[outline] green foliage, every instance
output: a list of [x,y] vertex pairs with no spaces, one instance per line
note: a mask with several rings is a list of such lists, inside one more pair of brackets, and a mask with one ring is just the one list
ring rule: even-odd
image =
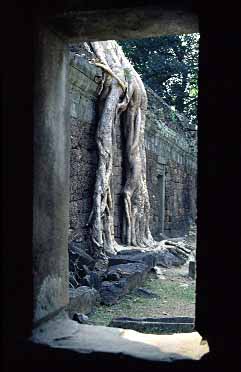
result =
[[171,106],[188,117],[192,125],[197,125],[197,108],[198,86],[198,74],[199,34],[190,34],[186,35],[173,35],[155,38],[154,37],[138,40],[119,41],[126,55],[133,64],[138,73],[140,74],[145,84],[149,86]]
[[174,121],[175,123],[176,117],[175,111],[170,110],[169,114],[170,118],[170,119],[173,123]]

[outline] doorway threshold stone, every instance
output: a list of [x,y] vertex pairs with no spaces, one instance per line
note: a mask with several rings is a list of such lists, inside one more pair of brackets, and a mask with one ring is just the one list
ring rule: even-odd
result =
[[46,345],[52,348],[73,351],[80,354],[106,355],[127,358],[131,357],[153,361],[171,362],[181,360],[198,360],[209,351],[208,345],[202,342],[202,338],[198,332],[184,333],[166,335],[144,334],[133,330],[100,326],[84,325],[71,320],[65,315],[45,323],[34,330],[31,342],[38,344]]

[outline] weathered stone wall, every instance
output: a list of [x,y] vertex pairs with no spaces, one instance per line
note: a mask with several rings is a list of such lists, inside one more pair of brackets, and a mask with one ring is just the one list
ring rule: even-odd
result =
[[[195,180],[196,168],[195,155],[190,148],[190,141],[180,134],[182,130],[184,123],[178,115],[173,114],[166,104],[148,88],[149,109],[147,115],[145,139],[147,154],[147,181],[151,206],[151,221],[150,225],[154,238],[158,240],[162,231],[171,236],[183,235],[187,230],[190,221],[195,215]],[[72,54],[70,65],[70,83],[71,115],[70,119],[71,133],[71,155],[70,174],[71,178],[69,240],[80,241],[84,250],[89,251],[90,247],[89,234],[87,224],[92,205],[92,198],[98,159],[95,141],[96,126],[98,118],[97,107],[97,102],[100,77],[103,71],[88,63],[85,57]],[[112,183],[112,192],[114,208],[114,233],[117,241],[121,242],[123,218],[123,203],[121,194],[124,181],[124,170],[123,166],[124,156],[120,122],[116,128],[116,140],[113,144],[114,155]]]
[[86,59],[73,55],[70,64],[70,84],[71,110],[70,115],[71,137],[71,148],[70,171],[71,184],[70,187],[70,204],[69,241],[75,240],[81,242],[84,250],[89,251],[90,244],[87,224],[92,205],[92,197],[94,189],[95,179],[95,174],[97,167],[97,147],[95,142],[95,138],[97,117],[97,99],[99,86],[97,82],[99,76],[103,75],[101,71],[92,65],[90,65]]
[[151,215],[150,228],[156,240],[162,232],[172,237],[183,235],[187,231],[191,222],[196,218],[196,177],[197,169],[195,144],[196,138],[188,130],[188,124],[187,119],[171,110],[150,88],[146,88],[148,96],[148,109],[146,122],[145,137],[147,164],[147,179],[151,208]]

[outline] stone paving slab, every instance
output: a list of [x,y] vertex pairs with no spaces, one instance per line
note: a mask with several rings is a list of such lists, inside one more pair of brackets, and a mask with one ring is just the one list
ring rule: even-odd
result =
[[146,331],[146,329],[155,330],[155,333],[176,332],[193,332],[194,326],[194,318],[188,317],[183,317],[161,318],[133,318],[123,317],[119,318],[114,318],[108,326],[127,329],[132,329],[138,331]]

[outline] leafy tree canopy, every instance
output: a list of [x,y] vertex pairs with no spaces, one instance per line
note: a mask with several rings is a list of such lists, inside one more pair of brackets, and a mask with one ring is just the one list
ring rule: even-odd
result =
[[198,74],[199,34],[195,33],[194,34],[176,35],[165,36],[156,38],[152,37],[139,40],[118,41],[122,47],[124,52],[142,78],[145,84],[149,86],[172,107],[185,115],[189,118],[191,127],[197,125],[197,108],[198,86]]

